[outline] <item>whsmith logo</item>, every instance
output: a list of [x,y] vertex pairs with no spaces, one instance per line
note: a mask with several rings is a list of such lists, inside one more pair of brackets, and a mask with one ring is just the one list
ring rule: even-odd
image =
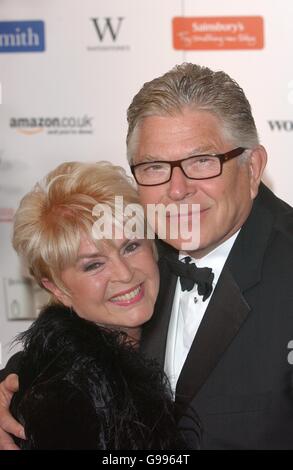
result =
[[45,50],[44,21],[16,21],[12,22],[8,21],[6,22],[0,22],[0,53],[23,52],[41,52]]
[[91,51],[100,50],[129,50],[131,46],[119,43],[119,38],[122,27],[125,17],[114,17],[116,18],[108,17],[98,17],[94,18],[90,18],[91,23],[95,32],[99,45],[88,46],[87,49]]
[[279,131],[292,132],[293,130],[293,120],[269,120],[268,123],[271,131]]
[[86,115],[81,117],[77,116],[53,117],[23,117],[17,118],[13,116],[10,120],[10,127],[19,133],[25,135],[33,135],[41,133],[45,131],[50,135],[72,135],[93,134],[93,124],[92,126],[93,117]]

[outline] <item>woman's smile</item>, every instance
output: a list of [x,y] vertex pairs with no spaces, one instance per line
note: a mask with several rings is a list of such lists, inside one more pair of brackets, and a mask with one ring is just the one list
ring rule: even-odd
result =
[[112,325],[130,328],[137,328],[149,320],[152,315],[159,287],[159,277],[158,268],[153,255],[151,242],[146,239],[130,239],[113,240],[109,243],[96,243],[86,234],[82,232],[76,263],[64,269],[61,274],[61,279],[68,292],[62,292],[56,288],[55,295],[65,305],[73,308],[78,315],[89,320],[105,325]]
[[134,304],[138,302],[143,298],[144,294],[144,287],[142,283],[133,288],[129,289],[126,291],[122,292],[115,296],[109,299],[109,301],[117,305],[122,306],[128,306]]

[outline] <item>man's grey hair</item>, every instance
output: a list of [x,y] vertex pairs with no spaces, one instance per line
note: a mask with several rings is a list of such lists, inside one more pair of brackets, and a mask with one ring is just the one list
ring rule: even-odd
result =
[[135,151],[136,141],[138,137],[137,131],[144,118],[151,116],[173,116],[182,113],[184,109],[188,108],[198,111],[207,111],[218,117],[222,126],[223,135],[236,146],[248,148],[254,147],[260,143],[250,105],[241,87],[228,75],[222,71],[213,71],[206,67],[190,63],[184,63],[176,66],[162,76],[144,84],[140,91],[136,94],[127,111],[128,128],[127,139],[127,152],[129,163],[132,164]]

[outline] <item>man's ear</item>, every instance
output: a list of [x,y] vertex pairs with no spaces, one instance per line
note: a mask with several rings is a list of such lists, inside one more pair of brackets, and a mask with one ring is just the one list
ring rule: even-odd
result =
[[42,278],[41,282],[44,287],[49,291],[64,305],[68,307],[71,307],[71,301],[69,295],[68,295],[58,287],[51,281],[46,278]]
[[250,179],[250,190],[251,198],[253,199],[257,196],[259,187],[264,170],[266,166],[267,160],[267,153],[265,149],[262,145],[259,145],[253,149],[252,149],[249,161]]

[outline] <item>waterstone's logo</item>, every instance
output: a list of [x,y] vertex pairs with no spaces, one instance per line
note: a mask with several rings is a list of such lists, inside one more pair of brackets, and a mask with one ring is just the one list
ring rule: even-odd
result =
[[293,120],[291,119],[280,119],[276,120],[270,120],[268,121],[269,127],[271,131],[286,132],[292,132],[293,130]]
[[124,204],[123,196],[115,196],[115,202],[113,208],[106,204],[98,204],[93,208],[92,215],[97,219],[93,225],[92,230],[92,234],[93,238],[98,240],[105,239],[141,239],[145,238],[153,240],[157,234],[159,239],[166,240],[172,240],[181,239],[181,250],[194,250],[199,247],[200,237],[200,204],[170,204],[166,206],[162,204],[147,204],[144,209],[140,204]]
[[45,50],[45,44],[44,21],[7,21],[5,22],[0,22],[0,53],[29,52],[41,52]]
[[98,44],[91,44],[86,48],[90,51],[113,51],[111,50],[119,51],[123,51],[131,49],[128,44],[122,43],[123,39],[120,38],[122,27],[124,24],[125,17],[120,16],[115,18],[109,17],[100,17],[90,18],[91,23],[94,31],[96,40],[98,40]]

